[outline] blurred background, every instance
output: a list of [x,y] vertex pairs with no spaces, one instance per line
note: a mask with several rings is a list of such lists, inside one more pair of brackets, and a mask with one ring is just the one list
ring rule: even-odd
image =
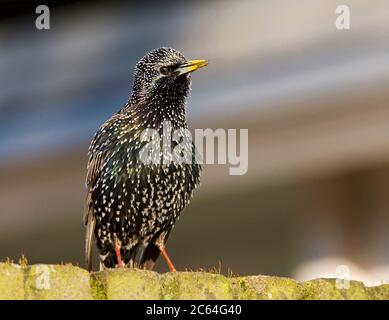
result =
[[[209,67],[193,75],[193,88],[188,109],[190,128],[249,128],[249,169],[245,176],[229,176],[228,165],[208,165],[204,169],[201,187],[177,224],[168,242],[169,251],[178,269],[221,268],[223,273],[292,276],[299,280],[337,276],[336,266],[347,265],[351,277],[371,285],[389,282],[389,5],[388,1],[343,0],[227,1],[108,2],[62,1],[45,2],[51,10],[51,30],[35,29],[35,5],[17,1],[3,1],[1,5],[0,36],[0,260],[9,257],[16,261],[24,253],[31,263],[49,263],[72,262],[83,266],[84,232],[82,218],[85,196],[84,185],[88,145],[98,127],[127,101],[131,90],[133,66],[147,51],[162,46],[172,46],[190,58],[211,60]],[[349,5],[351,12],[351,29],[343,31],[335,29],[335,7],[341,4]],[[167,267],[161,258],[157,266],[157,271],[166,271]]]

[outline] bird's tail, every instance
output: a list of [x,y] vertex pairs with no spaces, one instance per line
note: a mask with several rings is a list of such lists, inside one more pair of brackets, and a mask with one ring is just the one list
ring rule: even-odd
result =
[[150,243],[147,247],[143,256],[142,263],[142,268],[143,268],[147,270],[152,270],[156,262],[156,261],[160,255],[160,250],[155,244],[151,243]]
[[85,261],[86,269],[89,271],[93,270],[92,269],[92,251],[93,237],[96,221],[96,220],[94,216],[90,214],[86,223],[86,228],[87,228],[86,232],[85,247]]
[[134,267],[142,269],[151,270],[153,269],[154,265],[160,254],[158,247],[151,243],[147,245],[143,244],[144,243],[139,243],[133,248],[124,253],[123,259],[126,265],[130,267]]
[[144,255],[145,257],[147,247],[142,243],[140,243],[132,250],[131,255],[131,259],[135,267],[141,268],[141,267],[143,263]]

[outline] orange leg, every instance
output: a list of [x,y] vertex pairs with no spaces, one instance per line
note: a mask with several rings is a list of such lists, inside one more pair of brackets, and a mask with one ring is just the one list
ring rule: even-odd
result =
[[173,264],[168,255],[165,247],[163,246],[159,246],[159,248],[162,254],[165,259],[168,266],[171,272],[176,272],[176,270]]
[[123,267],[123,263],[121,257],[120,249],[120,245],[116,244],[115,248],[116,258],[117,256],[118,267],[121,268]]

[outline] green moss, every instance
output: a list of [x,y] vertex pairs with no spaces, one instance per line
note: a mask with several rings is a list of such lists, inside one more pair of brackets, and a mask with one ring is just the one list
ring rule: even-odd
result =
[[336,281],[329,279],[318,279],[316,280],[311,280],[303,283],[303,299],[308,300],[343,300],[344,298],[342,294],[336,287]]
[[179,290],[180,286],[179,281],[179,277],[177,277],[175,273],[167,273],[162,276],[162,282],[161,286],[162,294],[164,300],[175,300],[179,299]]
[[345,299],[350,300],[369,300],[374,298],[371,296],[371,292],[368,289],[362,282],[356,281],[350,281],[350,284],[348,289],[346,289],[340,290],[345,298]]
[[318,279],[305,282],[301,284],[291,279],[278,277],[260,276],[236,277],[225,277],[217,273],[195,272],[184,272],[160,274],[154,272],[135,269],[115,269],[90,274],[85,270],[68,264],[60,265],[35,265],[23,268],[10,262],[0,263],[0,299],[93,299],[97,300],[112,299],[163,299],[167,300],[176,299],[203,299],[207,300],[218,299],[234,299],[239,300],[246,299],[324,299],[328,300],[351,299],[376,299],[389,300],[389,284],[373,287],[366,287],[361,282],[350,281],[347,289],[339,289],[335,279]]
[[230,280],[231,285],[233,294],[233,299],[236,300],[255,300],[259,299],[259,293],[253,288],[249,286],[247,281],[245,277],[237,277],[233,278],[229,278]]
[[24,270],[18,265],[8,262],[4,263],[0,263],[0,300],[21,300],[25,298],[24,285]]
[[382,285],[374,287],[370,287],[366,288],[371,298],[377,300],[389,300],[389,284],[385,284],[383,285]]
[[357,300],[376,299],[371,294],[368,288],[364,286],[361,282],[355,281],[350,281],[348,288],[337,288],[336,279],[317,279],[316,280],[306,281],[303,285],[304,290],[303,299],[314,300]]
[[29,267],[28,266],[28,260],[23,254],[19,259],[19,265],[23,268]]
[[104,284],[98,276],[96,276],[92,275],[90,279],[91,293],[94,300],[105,300],[108,298],[107,297]]

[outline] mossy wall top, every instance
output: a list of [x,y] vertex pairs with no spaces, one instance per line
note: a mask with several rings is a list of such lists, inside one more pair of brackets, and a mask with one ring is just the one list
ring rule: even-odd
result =
[[70,265],[35,265],[23,267],[12,263],[0,263],[0,299],[143,299],[163,299],[167,300],[176,299],[226,299],[230,300],[251,299],[347,299],[389,299],[389,285],[384,285],[373,287],[367,287],[356,281],[350,281],[348,289],[338,289],[334,279],[318,279],[300,283],[287,278],[263,276],[227,277],[215,273],[195,272],[183,272],[159,274],[155,272],[132,269],[120,269],[98,272],[90,274],[84,269]]

